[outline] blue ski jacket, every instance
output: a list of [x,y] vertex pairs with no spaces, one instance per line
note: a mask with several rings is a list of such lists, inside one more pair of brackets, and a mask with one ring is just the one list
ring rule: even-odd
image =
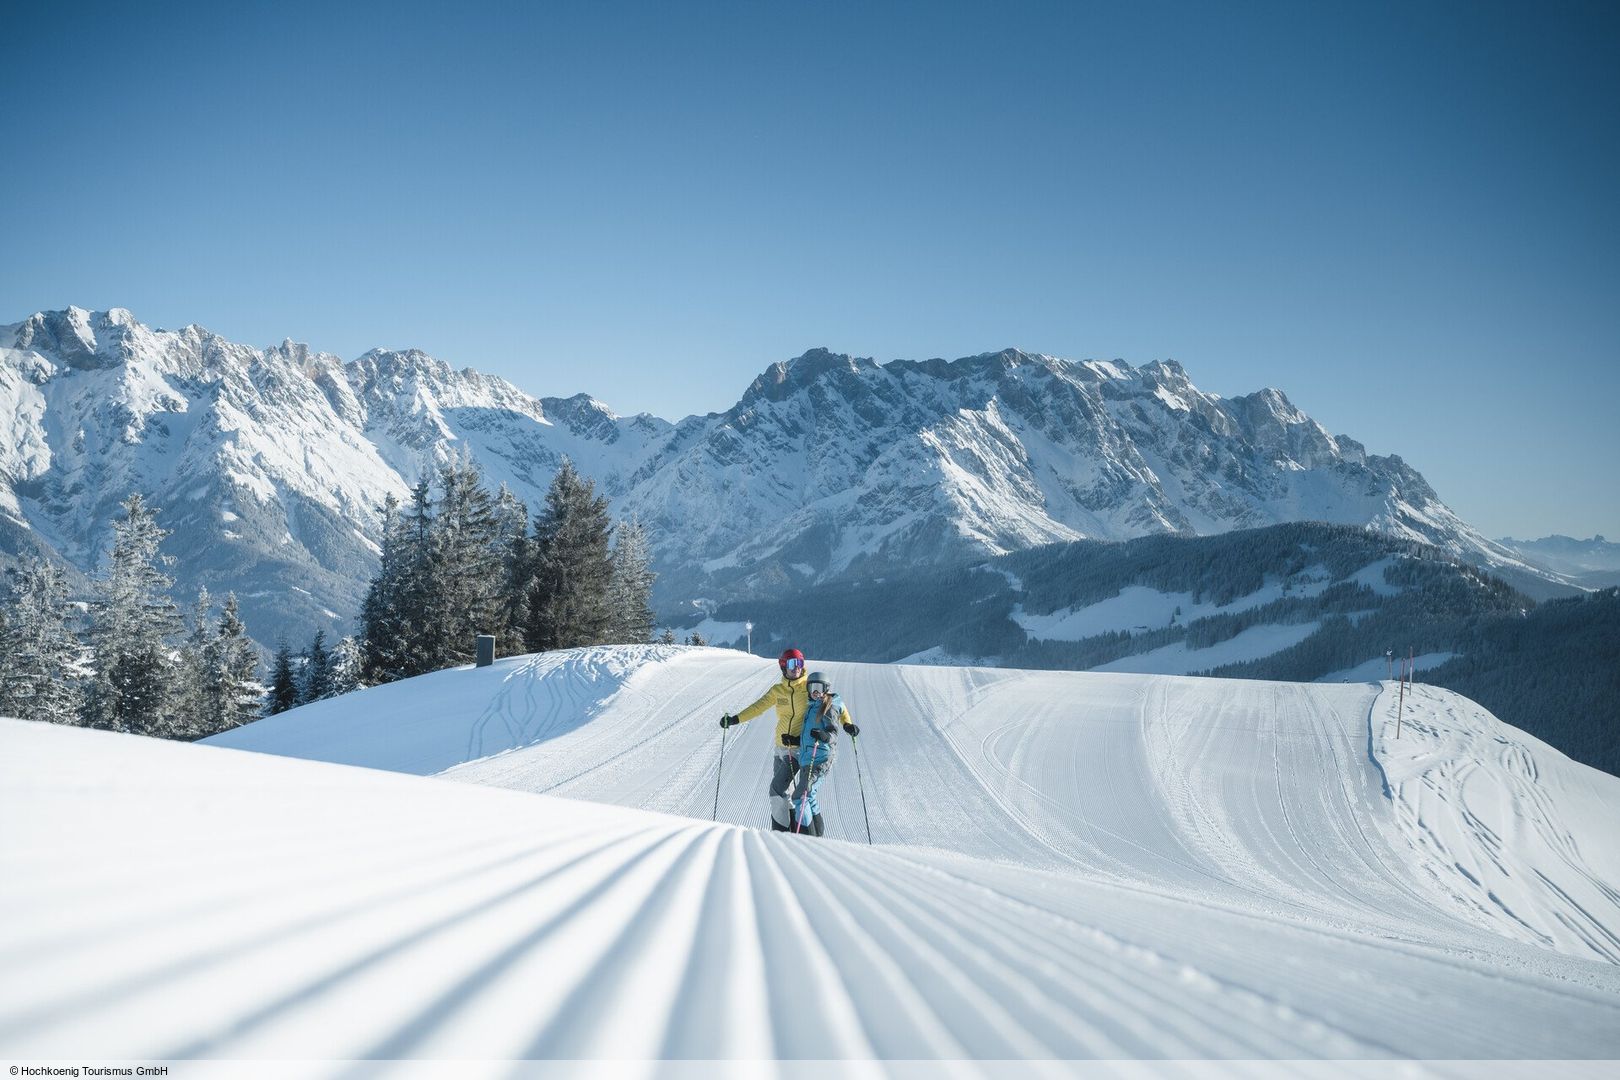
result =
[[[849,714],[835,692],[818,701],[812,700],[809,711],[805,718],[799,750],[799,761],[801,768],[814,765],[831,764],[841,725],[850,722]],[[825,744],[814,740],[810,733],[818,729],[825,729],[831,733],[831,740]]]

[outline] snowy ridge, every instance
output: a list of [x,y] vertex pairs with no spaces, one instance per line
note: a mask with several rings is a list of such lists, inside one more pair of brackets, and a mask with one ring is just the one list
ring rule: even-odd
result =
[[1412,690],[1413,709],[1396,736],[1396,703],[1386,693],[1375,711],[1375,747],[1387,777],[1401,833],[1422,857],[1417,861],[1454,903],[1484,925],[1573,954],[1591,954],[1620,965],[1620,927],[1613,916],[1620,906],[1620,845],[1593,841],[1581,827],[1595,815],[1611,814],[1614,777],[1573,763],[1543,742],[1500,722],[1468,699],[1419,685]]
[[1469,559],[1529,575],[1517,557],[1464,524],[1400,458],[1369,455],[1351,438],[1330,435],[1274,389],[1228,400],[1198,391],[1179,364],[1079,363],[1012,350],[956,360],[874,362],[817,349],[767,369],[728,411],[670,423],[652,416],[620,417],[591,397],[535,398],[504,381],[412,350],[375,349],[350,363],[290,341],[262,350],[230,342],[200,327],[154,331],[121,308],[99,313],[71,307],[0,328],[0,540],[9,549],[43,544],[83,571],[92,570],[118,503],[136,489],[162,510],[184,595],[199,585],[240,594],[249,625],[262,640],[305,640],[316,626],[345,633],[375,562],[379,502],[408,488],[447,456],[464,451],[535,510],[563,456],[599,482],[618,516],[638,515],[650,528],[665,606],[835,578],[1079,538],[1122,539],[1162,532],[1209,533],[1302,519],[1361,524],[1433,543]]

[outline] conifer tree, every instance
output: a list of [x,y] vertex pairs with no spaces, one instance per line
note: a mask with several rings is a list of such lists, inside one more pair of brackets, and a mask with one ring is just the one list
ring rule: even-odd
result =
[[528,615],[528,597],[533,575],[533,546],[530,538],[528,508],[503,482],[496,497],[497,543],[501,559],[501,578],[499,628],[495,631],[503,649],[514,651],[521,646]]
[[503,574],[502,523],[495,503],[483,485],[479,470],[464,453],[451,458],[439,468],[441,497],[433,524],[433,556],[437,570],[430,584],[435,591],[431,604],[434,646],[433,670],[474,660],[476,635],[501,633],[504,615],[501,592]]
[[190,632],[180,648],[176,674],[176,692],[169,729],[161,733],[167,737],[193,739],[211,734],[218,729],[214,708],[217,703],[210,687],[210,654],[215,631],[211,623],[211,599],[206,588],[200,588],[191,615]]
[[306,704],[332,696],[332,681],[331,656],[325,646],[325,633],[323,629],[317,631],[307,652],[299,693],[299,704]]
[[637,519],[618,524],[615,533],[609,603],[613,615],[609,639],[618,643],[647,643],[650,639],[656,621],[650,606],[652,585],[656,575],[651,571],[646,531]]
[[665,628],[663,632],[658,639],[658,643],[669,645],[677,644],[676,636],[671,628]]
[[362,678],[363,653],[359,643],[352,635],[342,638],[332,652],[331,673],[332,696],[338,696],[363,688],[365,684]]
[[10,600],[0,611],[0,715],[67,724],[79,723],[83,701],[84,653],[71,627],[69,603],[64,579],[58,567],[44,560],[30,560],[15,576]]
[[437,552],[433,509],[429,481],[424,478],[412,490],[411,501],[403,516],[403,542],[398,617],[402,666],[398,678],[411,677],[448,666],[448,640],[442,625],[442,571]]
[[283,641],[278,646],[272,666],[271,685],[265,701],[264,716],[272,716],[296,707],[299,703],[299,690],[297,678],[293,670],[291,651]]
[[548,491],[546,512],[536,521],[535,572],[530,588],[526,643],[531,652],[603,643],[608,637],[612,622],[608,599],[612,570],[609,546],[611,527],[605,498],[596,494],[593,482],[582,477],[565,458]]
[[91,631],[94,669],[84,714],[89,727],[154,735],[171,723],[175,681],[168,640],[182,625],[180,614],[167,593],[173,582],[159,567],[171,561],[157,554],[166,532],[156,525],[155,513],[137,492],[124,503],[125,519],[115,523],[115,541],[106,575],[99,584],[98,597],[92,606]]
[[209,733],[241,726],[258,718],[263,689],[257,681],[259,658],[239,614],[238,602],[234,593],[228,593],[223,605],[215,636],[208,653],[208,675],[209,715],[214,727]]
[[399,512],[399,502],[391,493],[382,504],[382,539],[379,571],[369,587],[362,606],[360,639],[363,681],[375,685],[406,677],[407,629],[403,615],[404,592],[408,570],[408,556],[404,523]]

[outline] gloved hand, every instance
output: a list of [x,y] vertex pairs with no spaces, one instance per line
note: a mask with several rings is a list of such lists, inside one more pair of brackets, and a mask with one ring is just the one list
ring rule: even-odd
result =
[[847,722],[842,725],[845,732],[852,737],[857,737],[859,733],[859,726],[851,722]]
[[830,742],[831,738],[831,732],[823,728],[816,728],[811,733],[811,738],[817,742],[824,743]]
[[800,745],[800,737],[793,735],[784,733],[781,737],[781,742],[783,746],[792,747],[796,747]]
[[741,722],[738,717],[732,714],[724,714],[720,720],[720,727],[723,729],[739,724]]

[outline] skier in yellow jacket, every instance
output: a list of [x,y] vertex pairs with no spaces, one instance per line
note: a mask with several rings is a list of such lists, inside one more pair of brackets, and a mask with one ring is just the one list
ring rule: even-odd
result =
[[[800,746],[807,718],[821,711],[819,690],[813,700],[803,654],[798,648],[789,648],[782,653],[778,663],[783,677],[753,703],[736,714],[725,714],[720,721],[722,729],[754,719],[774,705],[777,717],[769,795],[773,831],[793,831],[793,799],[789,792],[802,766],[807,774],[799,786],[802,790],[820,779],[830,765],[830,759],[801,766]],[[859,728],[851,720],[847,710],[840,705],[836,719],[850,736],[858,735]],[[813,733],[820,742],[826,728],[831,728],[834,718],[830,716]],[[821,816],[816,814],[808,831],[820,836]]]

